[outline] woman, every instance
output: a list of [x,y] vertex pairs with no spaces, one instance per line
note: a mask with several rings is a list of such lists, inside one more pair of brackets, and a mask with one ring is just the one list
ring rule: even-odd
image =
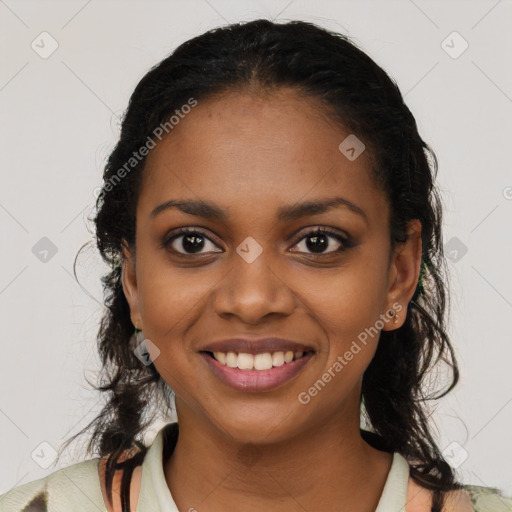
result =
[[[89,426],[95,426],[88,450],[99,456],[7,492],[0,499],[1,512],[24,510],[259,511],[347,510],[424,512],[485,510],[493,499],[512,511],[512,502],[494,489],[460,484],[431,435],[424,381],[440,359],[451,367],[454,377],[442,397],[455,386],[460,375],[445,328],[446,286],[441,230],[442,209],[435,183],[436,157],[419,135],[416,124],[394,81],[346,37],[301,21],[280,24],[259,20],[213,30],[190,40],[148,72],[135,89],[123,121],[120,139],[107,163],[95,218],[98,249],[112,270],[103,279],[108,310],[99,330],[99,349],[107,381],[97,389],[109,393],[109,403]],[[149,448],[140,439],[156,414],[170,413],[174,398],[178,421],[162,428]],[[361,416],[369,428],[360,428]]]

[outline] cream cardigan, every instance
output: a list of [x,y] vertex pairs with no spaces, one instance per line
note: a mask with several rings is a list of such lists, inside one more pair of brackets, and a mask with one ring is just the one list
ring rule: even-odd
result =
[[[100,458],[94,458],[59,470],[41,479],[18,486],[0,496],[0,512],[108,512],[103,496],[99,473]],[[141,467],[134,474],[134,479],[139,478],[136,486],[140,488],[136,508],[136,512],[180,512],[176,506],[165,479],[162,460],[164,432],[176,432],[177,423],[169,423],[159,430],[153,442],[149,447]],[[426,493],[409,476],[409,466],[405,458],[396,451],[393,455],[392,464],[379,502],[375,512],[430,512]],[[512,499],[504,497],[495,489],[472,486],[465,486],[466,490],[456,495],[455,499],[450,498],[446,510],[461,512],[512,512]]]

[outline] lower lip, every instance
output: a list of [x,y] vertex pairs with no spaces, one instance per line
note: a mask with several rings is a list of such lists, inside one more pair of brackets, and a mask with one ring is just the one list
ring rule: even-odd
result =
[[223,365],[206,353],[202,352],[200,354],[206,362],[215,375],[219,378],[226,384],[236,389],[244,391],[267,391],[275,388],[293,379],[304,367],[313,356],[314,352],[309,352],[299,359],[293,361],[267,370],[242,370],[237,368],[233,368]]

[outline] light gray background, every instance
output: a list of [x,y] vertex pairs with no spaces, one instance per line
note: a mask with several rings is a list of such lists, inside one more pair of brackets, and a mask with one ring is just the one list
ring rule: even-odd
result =
[[[0,301],[2,354],[0,361],[0,492],[43,476],[79,459],[72,446],[58,466],[40,467],[34,460],[52,461],[52,449],[88,423],[100,409],[99,398],[89,390],[83,373],[93,380],[98,367],[94,338],[102,312],[99,276],[106,270],[93,246],[83,253],[77,269],[83,290],[72,277],[72,263],[79,247],[92,238],[92,225],[88,223],[105,161],[118,136],[118,121],[135,86],[146,71],[184,41],[214,26],[261,17],[307,20],[352,36],[397,82],[417,120],[422,137],[435,149],[440,162],[439,180],[445,205],[444,240],[449,253],[453,288],[451,334],[462,373],[460,385],[439,403],[432,416],[441,448],[446,448],[462,482],[497,487],[512,495],[512,326],[512,274],[511,267],[512,175],[510,166],[512,93],[512,72],[508,58],[512,55],[511,2],[506,0],[452,1],[409,0],[357,1],[229,1],[225,0],[161,1],[40,1],[0,0],[0,46],[2,55],[0,75],[1,149],[0,225],[1,229]],[[44,263],[32,250],[44,236],[58,248]],[[43,30],[58,42],[58,49],[44,60],[30,45],[50,48],[50,39],[41,40]],[[147,435],[149,443],[161,422]],[[465,254],[452,252],[459,247],[467,247]],[[465,41],[470,45],[460,56]]]

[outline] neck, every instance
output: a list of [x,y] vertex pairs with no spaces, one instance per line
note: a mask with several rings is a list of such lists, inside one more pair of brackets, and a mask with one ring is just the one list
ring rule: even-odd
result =
[[235,511],[253,512],[270,509],[276,512],[314,510],[353,510],[373,512],[377,506],[392,462],[392,454],[374,449],[361,438],[358,415],[348,425],[346,419],[335,417],[321,425],[315,425],[284,441],[270,444],[258,444],[238,443],[207,421],[201,421],[187,410],[185,414],[179,414],[179,437],[173,454],[164,464],[165,477],[177,507],[181,510],[207,510],[211,512],[226,512]]

